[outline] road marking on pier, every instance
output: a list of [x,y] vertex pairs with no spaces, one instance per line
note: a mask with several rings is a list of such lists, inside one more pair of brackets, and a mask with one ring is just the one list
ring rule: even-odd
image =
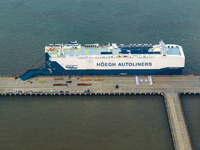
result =
[[180,126],[178,121],[177,112],[176,111],[174,102],[172,96],[171,97],[170,101],[171,101],[174,109],[176,121],[178,126],[179,132],[180,135],[183,148],[185,150],[184,143],[183,142],[183,138],[181,133]]

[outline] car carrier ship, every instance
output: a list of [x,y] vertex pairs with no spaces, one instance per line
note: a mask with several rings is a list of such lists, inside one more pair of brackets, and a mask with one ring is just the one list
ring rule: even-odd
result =
[[174,74],[181,74],[182,70],[185,66],[185,58],[183,50],[181,46],[174,44],[166,44],[161,40],[158,45],[146,44],[132,44],[128,45],[112,43],[107,45],[99,44],[100,43],[88,44],[83,45],[77,43],[77,41],[66,44],[50,44],[45,47],[45,52],[46,66],[52,75],[58,75],[141,75]]
[[33,67],[24,73],[19,76],[22,80],[26,80],[32,77],[39,75],[103,75],[156,75],[177,74],[181,74],[183,69],[185,68],[185,58],[183,50],[181,46],[174,44],[166,44],[161,40],[158,45],[146,44],[133,44],[127,45],[121,44],[117,45],[116,43],[105,45],[97,43],[91,44],[86,44],[83,46],[77,43],[77,41],[66,44],[50,44],[45,47],[45,60],[41,63],[45,62],[47,68],[39,69],[32,69]]

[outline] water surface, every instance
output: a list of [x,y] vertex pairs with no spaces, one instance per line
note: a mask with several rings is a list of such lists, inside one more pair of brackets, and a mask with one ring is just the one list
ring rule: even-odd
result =
[[49,149],[92,150],[97,149],[108,150],[120,150],[124,149],[129,150],[137,149],[144,150],[154,149],[155,150],[166,150],[173,149],[173,146],[170,131],[164,104],[162,97],[158,96],[14,96],[10,97],[0,97],[0,131],[1,135],[0,140],[0,149],[7,150],[11,149],[20,150],[35,149],[40,150]]
[[184,111],[187,123],[191,138],[194,149],[195,150],[199,150],[200,148],[200,141],[199,143],[200,137],[200,126],[199,128],[200,122],[200,109],[199,111],[200,105],[200,96],[198,95],[182,95],[181,98]]
[[126,44],[135,43],[146,43],[157,44],[162,38],[165,43],[174,43],[183,46],[186,57],[186,65],[193,73],[200,73],[199,61],[200,57],[199,53],[200,33],[200,1],[196,0],[188,1],[178,0],[174,1],[156,0],[145,0],[141,1],[135,0],[78,0],[59,0],[55,1],[49,0],[36,0],[32,1],[28,0],[12,0],[6,1],[1,0],[0,3],[0,43],[1,47],[0,64],[0,75],[15,75],[33,65],[42,57],[44,58],[44,47],[50,43],[66,43],[70,41],[77,40],[81,43],[100,43],[107,44],[110,42],[122,43]]

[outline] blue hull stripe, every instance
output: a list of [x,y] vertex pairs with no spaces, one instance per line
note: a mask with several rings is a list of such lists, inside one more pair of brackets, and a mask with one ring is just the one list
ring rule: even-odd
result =
[[173,69],[169,68],[155,69],[112,69],[106,70],[108,69],[100,70],[89,69],[85,70],[66,70],[60,65],[56,62],[54,61],[50,61],[49,58],[48,54],[46,54],[46,60],[47,68],[51,68],[52,72],[52,75],[119,75],[123,74],[130,75],[158,75],[173,74],[182,74],[182,70],[185,68],[179,68]]
[[54,69],[52,72],[53,75],[156,75],[161,74],[159,75],[172,74],[180,74],[182,73],[182,69],[173,69],[166,68],[162,69],[146,70],[62,70]]

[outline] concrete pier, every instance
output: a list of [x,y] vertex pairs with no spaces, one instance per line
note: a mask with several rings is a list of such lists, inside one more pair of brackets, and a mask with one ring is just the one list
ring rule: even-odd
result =
[[192,144],[189,133],[186,121],[185,119],[184,114],[181,103],[179,95],[176,93],[166,93],[165,98],[165,102],[168,115],[171,131],[173,139],[174,146],[176,150],[192,150]]
[[[152,95],[159,94],[164,96],[166,108],[168,115],[170,127],[175,149],[178,150],[192,150],[192,144],[189,133],[183,110],[179,96],[180,93],[191,94],[200,94],[200,76],[184,75],[177,75],[175,76],[73,76],[69,79],[68,77],[48,77],[50,76],[42,77],[38,77],[31,79],[27,81],[22,81],[19,79],[14,79],[14,77],[0,77],[0,95],[4,96],[6,95],[10,96],[11,95],[143,95]],[[78,86],[79,83],[89,84],[89,86],[84,85]],[[54,86],[58,84],[63,86]]]

